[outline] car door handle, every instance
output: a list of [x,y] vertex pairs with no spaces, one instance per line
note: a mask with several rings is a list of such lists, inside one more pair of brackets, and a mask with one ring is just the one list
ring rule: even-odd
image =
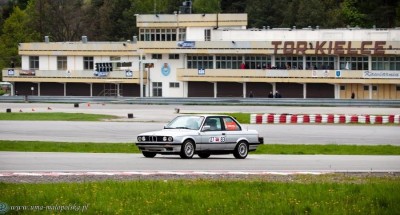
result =
[[226,133],[222,133],[222,135],[226,135]]

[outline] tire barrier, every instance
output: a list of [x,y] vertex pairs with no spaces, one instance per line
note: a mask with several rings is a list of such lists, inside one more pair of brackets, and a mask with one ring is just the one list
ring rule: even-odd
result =
[[250,114],[250,123],[253,124],[322,124],[383,124],[400,124],[400,114],[392,115],[355,115],[333,114],[277,114],[270,113],[266,114]]

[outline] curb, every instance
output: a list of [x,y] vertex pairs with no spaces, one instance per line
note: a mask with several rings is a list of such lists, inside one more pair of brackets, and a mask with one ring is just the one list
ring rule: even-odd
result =
[[339,124],[358,124],[356,123],[365,124],[389,124],[387,123],[396,124],[400,124],[400,114],[394,115],[355,115],[333,114],[276,114],[270,113],[268,114],[250,114],[250,123],[253,124],[318,124],[322,123]]

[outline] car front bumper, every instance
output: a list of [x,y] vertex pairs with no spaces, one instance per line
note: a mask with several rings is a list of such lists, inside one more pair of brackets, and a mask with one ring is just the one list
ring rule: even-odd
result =
[[159,153],[164,154],[172,154],[179,153],[181,150],[181,146],[180,144],[176,144],[156,143],[150,143],[152,144],[144,143],[136,143],[136,145],[139,149],[140,151],[151,152]]

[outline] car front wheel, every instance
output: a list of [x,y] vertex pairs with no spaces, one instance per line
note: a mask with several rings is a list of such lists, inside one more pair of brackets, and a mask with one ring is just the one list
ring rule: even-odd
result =
[[181,149],[180,156],[182,158],[192,158],[194,154],[195,150],[195,146],[194,142],[190,140],[186,140],[183,144]]
[[246,142],[242,141],[243,142],[239,142],[235,149],[233,154],[235,158],[240,159],[245,159],[247,157],[248,153],[248,146]]
[[148,158],[152,158],[156,156],[156,153],[150,152],[146,152],[142,151],[142,153],[144,156],[144,157]]

